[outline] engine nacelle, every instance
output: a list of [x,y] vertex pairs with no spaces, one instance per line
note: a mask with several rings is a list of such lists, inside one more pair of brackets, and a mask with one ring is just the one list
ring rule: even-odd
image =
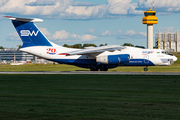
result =
[[96,62],[104,64],[113,64],[128,63],[130,59],[130,58],[129,54],[121,54],[117,55],[104,55],[96,57]]

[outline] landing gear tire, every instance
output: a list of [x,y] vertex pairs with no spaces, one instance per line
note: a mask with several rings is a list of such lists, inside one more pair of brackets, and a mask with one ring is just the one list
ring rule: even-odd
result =
[[108,71],[108,68],[100,68],[100,71]]
[[90,71],[98,71],[98,68],[90,68]]
[[148,71],[148,67],[146,67],[145,66],[144,71]]

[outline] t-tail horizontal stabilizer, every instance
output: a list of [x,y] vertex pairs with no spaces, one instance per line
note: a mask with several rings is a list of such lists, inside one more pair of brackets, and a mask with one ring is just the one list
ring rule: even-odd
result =
[[22,18],[9,16],[3,16],[9,18],[11,20],[21,21],[26,22],[43,22],[43,20],[42,19],[32,18]]

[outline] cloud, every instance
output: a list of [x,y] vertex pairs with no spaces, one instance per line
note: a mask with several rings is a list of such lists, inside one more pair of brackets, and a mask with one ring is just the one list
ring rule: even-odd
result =
[[15,33],[9,33],[6,39],[8,41],[19,41],[20,39],[19,34],[18,36],[17,32],[13,32]]
[[41,31],[51,40],[55,40],[59,42],[81,42],[88,41],[92,41],[97,39],[97,36],[92,35],[88,34],[79,35],[73,34],[69,34],[71,33],[64,31],[66,30],[57,31],[53,34],[49,33],[47,29],[45,28],[41,28]]
[[117,34],[122,32],[122,30],[117,30]]
[[83,41],[91,41],[97,39],[97,36],[94,36],[89,34],[85,34],[85,35],[80,36],[80,39]]
[[72,4],[74,6],[93,6],[98,5],[96,3],[84,2],[78,1]]
[[130,4],[129,13],[130,14],[138,15],[139,14],[141,15],[145,12],[142,10],[136,10],[138,7],[137,3],[132,3],[134,4]]
[[95,29],[89,29],[87,33],[94,33],[95,31]]
[[103,5],[100,5],[96,6],[88,6],[90,7],[82,6],[69,6],[67,10],[66,8],[66,13],[72,17],[70,18],[77,19],[85,19],[96,18],[96,19],[104,17],[105,7],[107,6]]
[[[97,4],[89,2],[84,2],[76,1],[78,2],[73,2],[73,0],[20,0],[16,0],[16,2],[13,1],[15,0],[0,0],[0,14],[11,14],[27,16],[40,17],[52,18],[67,19],[76,19],[85,20],[98,19],[117,18],[129,16],[134,15],[138,15],[143,14],[143,11],[152,6],[153,0],[141,0],[137,3],[132,3],[132,0],[106,0],[108,4]],[[180,1],[178,0],[156,0],[155,3],[155,8],[158,12],[158,14],[167,14],[180,12]]]
[[66,13],[68,13],[72,18],[77,19],[94,19],[111,18],[116,18],[128,15],[129,14],[143,14],[143,11],[141,10],[136,10],[137,7],[138,9],[137,3],[131,3],[132,0],[125,0],[127,1],[121,0],[107,0],[108,4],[107,5],[103,4],[104,5],[85,6],[69,6],[67,10],[66,8]]
[[13,1],[15,0],[1,0],[0,3],[0,13],[5,14],[10,14],[27,15],[27,16],[31,15],[36,17],[37,16],[41,15],[41,17],[45,17],[50,18],[50,17],[64,19],[95,19],[112,18],[116,18],[127,15],[128,14],[139,14],[141,11],[135,9],[138,8],[137,3],[131,3],[132,0],[125,0],[127,1],[121,0],[107,0],[107,4],[103,4],[101,5],[93,3],[87,2],[82,2],[76,1],[78,2],[73,2],[73,0],[50,0],[52,1],[46,0],[16,0],[16,2]]
[[4,14],[0,14],[0,20],[6,19],[6,18],[2,16],[6,16]]
[[[11,13],[23,15],[49,15],[51,16],[59,14],[64,12],[68,6],[72,4],[73,0],[53,0],[50,2],[49,2],[46,0],[16,0],[16,2],[13,1],[15,0],[4,0],[0,1],[0,13]],[[54,2],[53,6],[51,3],[53,3]],[[42,6],[39,6],[40,5]]]
[[102,36],[111,36],[112,35],[110,31],[108,30],[107,30],[100,35]]
[[139,34],[144,35],[142,36],[147,37],[147,33],[145,32],[139,32]]
[[136,34],[137,33],[133,30],[129,30],[125,32],[127,33],[126,34],[131,36]]
[[180,5],[180,1],[178,0],[172,0],[174,1],[170,0],[155,0],[157,1],[152,0],[139,0],[139,6],[147,8],[150,6],[153,6],[153,1],[154,1],[155,7],[160,8],[164,8],[162,7],[169,8],[178,8]]
[[97,36],[104,37],[108,37],[106,36],[113,37],[117,37],[115,38],[120,39],[135,38],[143,38],[147,36],[147,33],[145,32],[136,32],[133,30],[121,31],[123,30],[117,30],[117,32],[114,32],[114,33],[108,30],[106,30],[106,31],[102,33],[99,35]]
[[50,34],[49,31],[45,28],[40,28],[41,32],[49,39],[53,39],[52,38],[51,32]]
[[159,13],[160,12],[180,12],[180,7],[179,9],[180,3],[180,1],[178,0],[172,0],[174,1],[170,0],[155,0],[157,1],[152,0],[139,0],[138,6],[140,7],[138,8],[147,8],[153,6],[153,1],[154,1],[156,11],[157,9]]
[[50,0],[38,0],[34,2],[31,2],[24,5],[29,6],[46,6],[49,5],[47,6],[54,5],[55,5],[55,1],[54,0],[48,1]]
[[122,32],[116,36],[118,38],[116,39],[121,39],[134,38],[145,38],[147,34],[146,32],[136,32],[133,30],[127,30],[126,32]]
[[170,26],[172,27],[160,27],[156,30],[163,31],[164,31],[164,30],[169,32],[170,31],[174,30],[174,27]]
[[107,0],[108,4],[107,6],[108,8],[108,12],[111,14],[127,14],[128,12],[129,6],[131,2],[131,0]]
[[64,30],[60,31],[56,31],[54,35],[53,33],[52,39],[53,37],[53,40],[61,39],[65,39],[69,38],[69,32],[67,32]]

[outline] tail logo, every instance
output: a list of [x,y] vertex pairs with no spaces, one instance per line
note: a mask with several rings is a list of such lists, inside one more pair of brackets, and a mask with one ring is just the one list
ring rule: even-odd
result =
[[20,32],[21,36],[34,36],[32,35],[37,36],[39,32],[39,29],[36,33],[34,30],[31,32],[28,30],[21,30]]
[[47,50],[46,54],[47,53],[48,54],[55,55],[56,53],[56,49],[54,48],[49,48],[45,50]]

